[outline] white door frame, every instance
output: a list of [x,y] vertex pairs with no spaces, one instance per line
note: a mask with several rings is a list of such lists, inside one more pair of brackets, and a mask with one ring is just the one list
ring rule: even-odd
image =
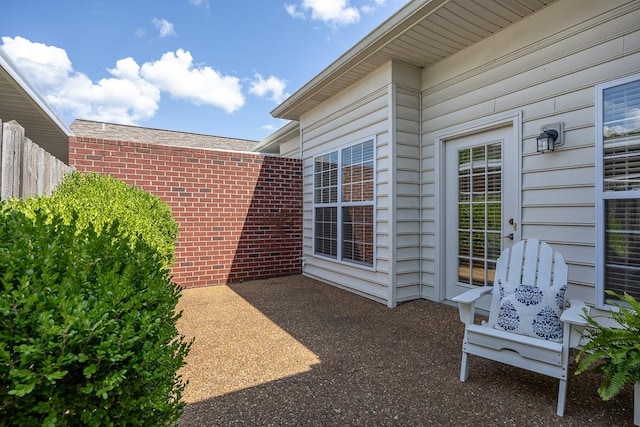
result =
[[[441,302],[445,300],[445,289],[446,253],[445,240],[446,235],[445,220],[446,216],[445,189],[446,169],[445,160],[445,142],[449,140],[482,132],[496,128],[507,126],[511,126],[513,140],[516,146],[516,155],[518,160],[516,165],[517,185],[518,190],[517,203],[518,207],[516,221],[520,225],[521,213],[522,145],[522,113],[518,111],[511,111],[482,118],[460,125],[447,128],[437,134],[434,139],[434,154],[435,174],[437,181],[435,199],[435,237],[436,251],[434,300]],[[521,227],[517,226],[514,242],[520,240]]]

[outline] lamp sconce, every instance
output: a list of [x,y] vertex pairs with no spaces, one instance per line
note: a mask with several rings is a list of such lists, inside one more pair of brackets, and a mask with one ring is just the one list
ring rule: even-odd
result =
[[549,151],[553,152],[556,147],[564,145],[564,124],[561,122],[545,125],[540,128],[541,133],[537,138],[537,152],[543,153]]

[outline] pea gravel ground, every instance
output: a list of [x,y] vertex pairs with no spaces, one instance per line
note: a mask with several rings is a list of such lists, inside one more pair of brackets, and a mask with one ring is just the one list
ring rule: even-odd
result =
[[230,285],[185,290],[178,306],[184,311],[179,323],[180,333],[196,339],[181,375],[189,381],[184,395],[187,405],[180,426],[552,426],[633,426],[633,390],[630,386],[612,401],[602,402],[596,393],[601,377],[591,373],[570,377],[565,417],[556,417],[557,380],[475,357],[470,357],[470,377],[464,384],[458,380],[463,329],[456,308],[423,300],[405,303],[393,309],[367,299],[301,276],[292,276]]

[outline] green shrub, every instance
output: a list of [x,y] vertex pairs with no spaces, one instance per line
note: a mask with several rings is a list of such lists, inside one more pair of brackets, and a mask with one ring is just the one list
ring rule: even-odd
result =
[[[0,204],[0,367],[0,420],[8,425],[111,426],[131,425],[148,426],[175,424],[185,407],[181,399],[185,384],[177,373],[191,345],[175,329],[180,315],[175,309],[181,291],[172,281],[166,265],[166,247],[159,251],[156,240],[142,238],[141,233],[124,233],[120,215],[113,214],[110,222],[84,217],[76,211],[82,204],[73,199],[70,211],[63,210],[59,198],[54,204],[50,198],[39,198],[20,203],[14,202]],[[83,183],[72,181],[78,190],[66,194],[84,194]],[[97,209],[95,204],[86,196],[88,210]],[[140,208],[136,215],[154,215]]]
[[[148,244],[156,248],[166,260],[167,267],[173,263],[175,255],[175,242],[177,238],[178,228],[170,207],[160,198],[112,177],[95,173],[83,173],[75,172],[68,175],[63,182],[54,192],[50,198],[44,198],[37,204],[64,217],[67,222],[73,220],[77,229],[84,229],[91,224],[98,230],[118,219],[120,233],[124,236],[135,236],[139,234]],[[35,204],[13,199],[12,205],[23,211],[28,211]]]

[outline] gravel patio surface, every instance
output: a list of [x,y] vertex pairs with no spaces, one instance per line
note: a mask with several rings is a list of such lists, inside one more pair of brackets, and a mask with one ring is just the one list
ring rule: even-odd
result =
[[555,416],[558,382],[551,378],[471,356],[469,380],[462,384],[459,379],[463,326],[454,307],[422,300],[402,304],[394,309],[300,275],[231,285],[184,290],[178,307],[184,311],[178,325],[181,333],[196,340],[181,374],[189,381],[184,397],[188,404],[180,426],[576,426],[633,426],[633,390],[630,386],[612,401],[602,402],[596,392],[601,377],[591,373],[570,377],[565,417]]

